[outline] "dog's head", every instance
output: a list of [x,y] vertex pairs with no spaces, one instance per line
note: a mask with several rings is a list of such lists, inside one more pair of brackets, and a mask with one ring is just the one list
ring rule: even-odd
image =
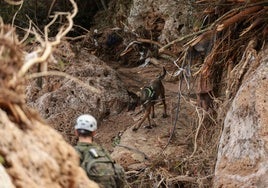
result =
[[138,107],[140,104],[140,98],[139,94],[133,93],[135,92],[129,91],[127,90],[129,98],[128,105],[128,111],[134,111],[136,107]]

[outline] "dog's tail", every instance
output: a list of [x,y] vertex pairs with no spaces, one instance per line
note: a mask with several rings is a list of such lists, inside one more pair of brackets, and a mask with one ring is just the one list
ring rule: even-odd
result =
[[163,65],[163,70],[161,75],[160,75],[157,77],[161,80],[165,77],[166,73],[166,70],[164,66]]

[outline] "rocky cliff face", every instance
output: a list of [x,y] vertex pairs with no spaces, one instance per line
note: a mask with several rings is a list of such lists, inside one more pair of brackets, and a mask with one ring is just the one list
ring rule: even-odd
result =
[[29,105],[37,109],[43,118],[58,131],[61,132],[66,140],[71,143],[75,143],[74,130],[75,120],[80,115],[86,113],[90,113],[100,120],[109,115],[114,115],[119,113],[126,107],[128,99],[127,91],[126,90],[119,79],[116,72],[95,56],[82,50],[79,54],[76,54],[75,60],[68,65],[66,65],[64,72],[72,76],[77,79],[60,77],[56,76],[44,78],[44,83],[42,89],[38,88],[35,82],[31,82],[27,90],[27,100]]
[[189,4],[184,1],[166,0],[150,1],[152,0],[134,0],[127,19],[130,26],[134,29],[136,29],[141,26],[145,26],[145,28],[154,32],[159,32],[158,39],[161,42],[165,43],[165,41],[169,41],[179,37],[180,35],[184,34],[188,31],[192,21],[191,19],[194,13],[192,8]]
[[229,109],[224,122],[224,127],[220,142],[218,153],[218,158],[215,173],[214,187],[268,187],[268,155],[267,151],[268,133],[268,99],[267,95],[268,89],[268,50],[267,48],[257,56],[251,56],[250,67],[254,64],[259,64],[259,67],[251,72],[243,81]]

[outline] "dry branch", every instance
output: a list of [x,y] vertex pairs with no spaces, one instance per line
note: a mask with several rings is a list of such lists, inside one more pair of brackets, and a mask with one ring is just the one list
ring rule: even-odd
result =
[[205,32],[206,31],[210,30],[210,28],[206,28],[206,29],[198,31],[199,32],[192,33],[177,39],[176,39],[160,48],[159,51],[159,53],[161,53],[167,48],[168,48],[173,45],[177,43],[187,39],[189,38]]
[[[18,79],[19,79],[24,76],[27,71],[35,64],[45,62],[52,52],[53,48],[59,44],[60,44],[61,40],[71,29],[73,25],[73,19],[77,13],[78,11],[78,9],[76,3],[75,4],[74,0],[70,0],[71,3],[73,7],[73,12],[72,14],[68,12],[64,13],[62,13],[60,12],[55,14],[52,20],[49,24],[45,26],[45,41],[42,41],[41,43],[42,47],[36,51],[38,52],[36,53],[42,52],[42,55],[36,58],[34,58],[25,63],[22,67],[18,74]],[[68,21],[68,25],[66,28],[62,27],[60,28],[58,33],[55,38],[55,40],[50,42],[48,39],[48,31],[50,26],[55,23],[56,19],[61,15],[66,15],[66,17]],[[36,32],[36,37],[39,38],[40,38],[37,34]],[[13,82],[15,81],[14,79]]]
[[190,46],[194,46],[200,42],[200,41],[209,40],[212,38],[215,32],[216,31],[209,30],[211,31],[208,31],[199,36],[195,39],[194,38],[193,42],[190,43]]
[[[147,39],[143,39],[139,38],[136,40],[140,42],[147,43],[157,45],[160,49],[162,48],[162,44],[158,42]],[[159,50],[160,55],[161,54],[165,54],[172,57],[176,58],[176,55],[170,51],[165,49],[161,50]]]
[[[249,4],[248,6],[244,6],[232,9],[220,17],[208,27],[199,31],[186,35],[174,40],[160,48],[159,51],[160,53],[171,46],[175,44],[183,41],[194,36],[196,36],[203,33],[208,32],[211,30],[215,30],[215,26],[217,30],[217,31],[221,31],[229,26],[234,23],[242,19],[246,16],[247,12],[249,14],[253,14],[253,13],[262,9],[267,9],[268,3],[266,1],[262,1],[254,4]],[[236,13],[243,9],[245,9],[245,10],[239,13]]]
[[257,18],[252,24],[243,31],[240,35],[240,37],[244,35],[255,27],[259,24],[261,23],[261,19],[259,19]]
[[[33,115],[33,113],[28,110],[25,103],[25,98],[24,94],[25,90],[25,81],[24,77],[26,73],[30,68],[32,66],[37,63],[44,63],[46,66],[46,59],[51,55],[53,48],[59,44],[64,36],[69,32],[72,27],[73,23],[73,19],[77,12],[77,8],[76,4],[74,0],[70,0],[74,8],[74,10],[72,14],[68,12],[66,13],[57,13],[51,23],[46,26],[44,40],[38,34],[33,28],[36,37],[42,45],[35,51],[31,53],[37,54],[31,58],[24,63],[23,52],[21,48],[20,43],[13,27],[9,27],[4,24],[0,18],[0,28],[1,40],[0,38],[1,48],[0,55],[9,58],[4,58],[2,62],[2,66],[0,70],[1,76],[0,85],[2,88],[0,94],[2,94],[0,100],[0,106],[7,111],[9,116],[13,118],[13,121],[19,124],[21,129],[27,128],[31,127],[31,120],[38,117]],[[67,27],[61,27],[54,41],[48,41],[48,27],[55,22],[56,18],[61,15],[65,15],[68,21]],[[43,54],[39,57],[39,52]]]
[[123,52],[121,52],[120,56],[123,56],[132,50],[132,47],[131,49],[132,45],[136,44],[140,44],[142,43],[137,41],[133,41],[131,42],[130,42]]
[[263,8],[262,6],[257,6],[255,7],[250,7],[244,10],[232,17],[228,19],[223,21],[221,24],[217,25],[217,26],[216,30],[219,31],[223,31],[221,30],[225,29],[230,26],[239,21],[240,21],[246,17],[252,14],[253,13],[255,13]]
[[147,39],[137,38],[137,40],[138,42],[147,43],[153,44],[159,46],[157,47],[162,47],[161,43],[159,43],[159,42]]

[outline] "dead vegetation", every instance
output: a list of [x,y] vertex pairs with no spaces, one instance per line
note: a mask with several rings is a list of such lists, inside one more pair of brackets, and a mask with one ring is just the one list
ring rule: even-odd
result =
[[[199,31],[175,40],[159,49],[160,52],[178,43],[183,42],[188,38],[190,41],[184,44],[186,50],[182,52],[188,63],[192,66],[198,65],[199,63],[200,68],[191,73],[194,77],[198,77],[198,86],[196,92],[198,93],[199,103],[206,111],[210,106],[213,94],[218,97],[226,94],[226,99],[230,99],[237,91],[241,83],[242,78],[247,70],[248,69],[247,64],[241,65],[246,59],[250,59],[259,50],[266,44],[267,38],[267,1],[244,4],[241,2],[231,1],[225,4],[220,4],[208,11],[203,11],[206,13],[204,23],[205,23]],[[180,65],[184,59],[183,59],[177,63]],[[218,10],[225,10],[219,13]],[[207,3],[209,2],[202,1],[202,3]],[[227,93],[223,93],[225,89]]]

